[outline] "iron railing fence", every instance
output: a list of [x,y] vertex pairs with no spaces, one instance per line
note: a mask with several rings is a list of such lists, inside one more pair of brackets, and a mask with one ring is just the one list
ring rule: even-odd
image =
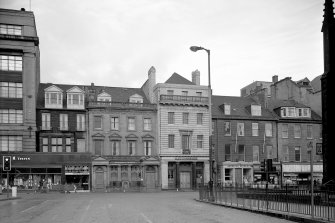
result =
[[263,212],[271,212],[280,213],[288,216],[293,215],[304,215],[310,218],[313,216],[316,219],[320,219],[335,223],[335,191],[329,190],[322,190],[322,186],[314,190],[314,199],[313,208],[314,212],[312,211],[311,194],[311,190],[307,188],[291,187],[287,185],[280,187],[275,187],[269,188],[269,186],[259,185],[238,185],[226,186],[218,185],[211,190],[208,185],[201,185],[199,192],[199,200],[221,204],[227,206],[237,207],[250,210],[257,210]]

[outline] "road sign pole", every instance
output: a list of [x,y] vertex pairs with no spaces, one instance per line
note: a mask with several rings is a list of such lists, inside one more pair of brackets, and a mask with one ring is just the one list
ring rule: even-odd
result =
[[7,189],[6,187],[7,194],[7,198],[9,198],[9,171],[7,171]]

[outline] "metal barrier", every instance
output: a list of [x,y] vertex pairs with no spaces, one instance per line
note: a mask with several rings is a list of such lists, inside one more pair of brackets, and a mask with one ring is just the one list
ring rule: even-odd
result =
[[237,207],[243,209],[256,210],[264,212],[273,212],[288,215],[295,215],[293,214],[305,215],[311,218],[312,216],[316,219],[325,220],[331,222],[335,222],[335,191],[329,190],[314,190],[314,202],[312,206],[311,201],[311,191],[305,188],[291,187],[287,186],[270,188],[265,185],[265,187],[261,186],[250,185],[218,186],[213,188],[213,196],[210,195],[210,188],[206,185],[202,185],[199,190],[199,200],[204,201],[221,204],[227,206]]

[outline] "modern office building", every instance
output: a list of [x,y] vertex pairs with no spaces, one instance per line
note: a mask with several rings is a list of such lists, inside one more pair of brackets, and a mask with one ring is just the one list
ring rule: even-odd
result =
[[38,87],[40,80],[40,63],[39,40],[37,32],[34,14],[23,9],[17,10],[0,9],[0,163],[2,163],[2,156],[7,155],[12,156],[12,169],[7,180],[7,175],[3,171],[0,175],[2,183],[6,184],[8,181],[10,185],[16,184],[24,186],[28,185],[28,179],[31,179],[31,173],[38,170],[30,167],[30,156],[22,154],[30,154],[36,152],[36,102]]

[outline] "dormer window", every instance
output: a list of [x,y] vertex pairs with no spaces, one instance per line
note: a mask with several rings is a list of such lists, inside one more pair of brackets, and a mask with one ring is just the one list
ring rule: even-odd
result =
[[251,115],[254,116],[261,116],[261,106],[259,105],[251,105]]
[[224,114],[226,115],[230,115],[231,113],[231,105],[229,104],[224,104]]
[[286,107],[282,107],[281,110],[281,117],[293,117],[306,118],[310,118],[311,116],[310,108],[304,108]]
[[54,85],[52,85],[44,90],[45,92],[45,107],[48,108],[63,108],[63,92],[61,89]]
[[132,103],[143,103],[143,97],[140,95],[136,94],[131,96],[130,95],[129,102]]
[[70,109],[84,109],[84,91],[77,87],[73,87],[67,91],[67,108]]
[[108,93],[104,92],[100,94],[97,96],[97,101],[101,101],[110,102],[111,101],[111,97]]
[[297,108],[297,113],[298,117],[305,117],[309,118],[310,116],[310,109],[308,108]]
[[281,117],[296,117],[295,107],[284,107],[282,108],[281,109]]

